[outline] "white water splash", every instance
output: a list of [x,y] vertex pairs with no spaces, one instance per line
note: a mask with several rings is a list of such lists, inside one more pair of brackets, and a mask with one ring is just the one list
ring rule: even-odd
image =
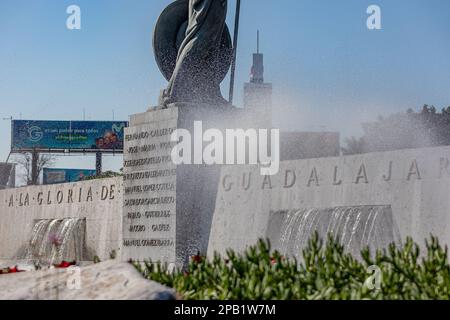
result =
[[63,261],[83,261],[85,252],[85,219],[69,218],[67,219],[41,220],[37,222],[33,228],[30,240],[24,254],[18,258],[32,263],[38,263],[42,265],[50,265],[59,263]]
[[302,250],[307,246],[309,238],[317,231],[322,239],[326,239],[330,233],[334,238],[339,240],[347,252],[352,254],[356,257],[360,257],[360,253],[367,245],[372,250],[386,248],[391,242],[399,243],[400,239],[399,233],[392,216],[392,209],[388,206],[356,206],[354,207],[339,207],[322,209],[314,208],[297,210],[293,210],[283,214],[279,213],[282,220],[280,224],[281,228],[277,234],[269,233],[269,237],[275,245],[276,249],[289,256],[294,256],[301,260]]

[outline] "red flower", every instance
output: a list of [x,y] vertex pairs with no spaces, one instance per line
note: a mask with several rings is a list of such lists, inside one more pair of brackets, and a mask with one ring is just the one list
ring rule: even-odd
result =
[[24,272],[20,270],[19,270],[17,266],[16,266],[9,268],[8,274],[9,273],[15,273]]
[[192,257],[192,261],[196,263],[201,263],[202,261],[202,257],[199,255],[194,256]]
[[273,256],[271,259],[271,264],[274,265],[278,262],[277,261]]
[[77,265],[76,264],[75,260],[74,262],[72,262],[62,261],[60,264],[55,266],[57,268],[69,268],[71,266]]

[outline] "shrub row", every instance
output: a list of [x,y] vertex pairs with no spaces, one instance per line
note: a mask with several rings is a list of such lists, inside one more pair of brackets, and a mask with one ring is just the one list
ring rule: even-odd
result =
[[316,233],[310,240],[307,247],[303,250],[303,259],[300,264],[294,259],[285,258],[278,251],[272,251],[268,241],[261,241],[241,255],[229,249],[224,257],[216,254],[211,261],[199,256],[193,257],[186,271],[168,272],[168,265],[154,264],[148,262],[143,265],[135,263],[136,267],[149,279],[176,289],[185,299],[218,300],[301,300],[330,299],[348,300],[372,299],[397,300],[450,299],[450,268],[448,258],[448,249],[441,246],[437,238],[433,237],[426,241],[426,249],[422,256],[418,245],[410,238],[400,247],[393,244],[387,249],[372,253],[366,248],[361,254],[362,258],[358,259],[345,252],[343,246],[331,237],[323,242]]

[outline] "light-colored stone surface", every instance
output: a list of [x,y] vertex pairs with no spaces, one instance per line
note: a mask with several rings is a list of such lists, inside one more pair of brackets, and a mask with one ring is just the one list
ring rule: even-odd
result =
[[399,229],[401,237],[411,236],[420,243],[432,233],[440,238],[442,242],[450,245],[450,147],[415,149],[341,157],[291,161],[281,163],[279,174],[269,178],[261,176],[257,167],[241,166],[229,166],[223,168],[212,226],[208,251],[210,255],[216,250],[222,253],[228,248],[243,249],[247,246],[255,244],[258,239],[266,236],[271,211],[288,210],[307,208],[328,208],[348,206],[391,206],[395,223]]
[[34,225],[37,220],[45,219],[82,218],[86,219],[86,244],[90,255],[96,255],[103,260],[108,259],[110,254],[114,249],[118,254],[121,246],[122,222],[122,177],[47,186],[26,187],[0,191],[0,260],[14,260],[22,247],[28,243]]
[[[199,252],[206,254],[220,173],[220,166],[188,165],[174,165],[171,156],[172,150],[176,143],[170,142],[171,134],[175,129],[185,129],[193,134],[194,121],[202,121],[203,129],[213,128],[221,130],[225,128],[245,128],[244,123],[250,123],[251,116],[235,108],[219,108],[204,104],[174,104],[170,108],[161,110],[155,109],[139,114],[130,116],[130,125],[125,130],[124,177],[123,250],[122,260],[134,259],[139,261],[148,260],[175,263],[182,267],[191,257]],[[159,217],[145,214],[155,212]],[[141,175],[148,176],[147,180],[140,178]],[[170,184],[170,189],[165,188]],[[169,170],[171,174],[165,174]]]
[[0,300],[170,300],[175,299],[175,292],[157,283],[144,279],[140,273],[131,265],[127,263],[119,263],[114,260],[76,269],[54,269],[43,271],[26,272],[6,275],[0,275]]
[[170,155],[173,145],[170,140],[171,135],[177,128],[177,109],[168,109],[149,112],[131,117],[130,126],[125,129],[124,174],[123,232],[123,254],[121,258],[125,261],[131,259],[139,261],[149,260],[175,263],[176,259],[175,249],[176,245],[176,216],[177,168],[173,163]]

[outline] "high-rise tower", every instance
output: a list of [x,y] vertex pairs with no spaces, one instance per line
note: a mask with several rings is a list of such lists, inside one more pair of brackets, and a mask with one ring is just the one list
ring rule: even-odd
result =
[[257,33],[257,51],[253,56],[253,65],[251,69],[250,80],[251,83],[260,83],[258,84],[264,83],[264,58],[263,54],[260,53],[259,48],[259,30]]
[[259,30],[257,33],[257,52],[253,56],[253,64],[250,75],[250,82],[244,84],[244,107],[253,112],[257,118],[259,124],[264,127],[271,127],[272,123],[272,83],[264,83],[264,55],[260,51],[260,43]]

